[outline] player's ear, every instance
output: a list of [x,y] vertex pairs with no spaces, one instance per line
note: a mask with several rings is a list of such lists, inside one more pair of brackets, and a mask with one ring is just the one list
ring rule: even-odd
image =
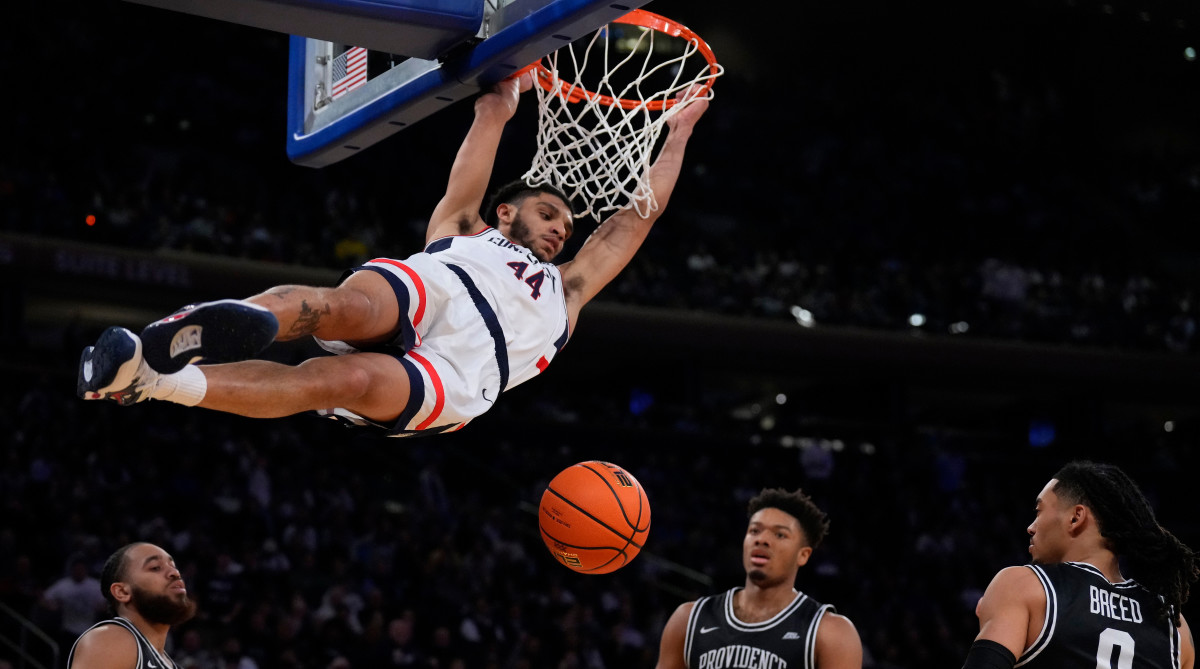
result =
[[499,224],[509,224],[515,219],[517,211],[517,207],[509,203],[500,203],[497,207],[497,216]]
[[1078,534],[1088,525],[1091,520],[1090,510],[1086,506],[1079,504],[1075,504],[1070,510],[1068,522],[1068,531],[1073,535]]
[[132,596],[132,590],[128,583],[115,582],[110,585],[110,592],[116,601],[120,603],[128,602]]
[[798,551],[797,560],[797,566],[804,566],[808,562],[813,550],[811,546],[805,546]]

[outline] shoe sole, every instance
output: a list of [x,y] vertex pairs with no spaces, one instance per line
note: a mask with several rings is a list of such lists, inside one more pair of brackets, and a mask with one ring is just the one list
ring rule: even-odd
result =
[[118,327],[110,327],[100,336],[95,345],[85,348],[81,356],[79,374],[77,380],[77,394],[83,399],[103,399],[107,393],[123,389],[133,383],[141,356],[141,343],[135,335],[127,329]]
[[238,361],[254,357],[273,342],[278,330],[278,320],[269,310],[238,300],[223,300],[195,305],[190,309],[178,312],[146,326],[141,333],[144,357],[149,367],[162,374],[174,373],[193,362],[214,363]]

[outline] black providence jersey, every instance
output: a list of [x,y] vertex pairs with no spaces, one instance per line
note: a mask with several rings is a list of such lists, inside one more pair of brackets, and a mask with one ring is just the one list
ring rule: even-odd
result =
[[[87,631],[103,625],[115,624],[126,628],[134,637],[138,646],[138,657],[136,669],[177,669],[177,665],[167,656],[159,653],[131,622],[121,617],[115,617],[95,624]],[[74,650],[78,640],[76,640],[71,649],[67,664],[68,669],[72,666]]]
[[1180,633],[1171,621],[1152,619],[1156,596],[1132,580],[1111,584],[1097,568],[1085,563],[1068,562],[1054,565],[1028,565],[1038,577],[1045,591],[1047,604],[1045,621],[1037,639],[1021,656],[1016,666],[1034,669],[1094,669],[1178,669],[1180,665]]
[[814,669],[815,638],[820,620],[826,611],[833,611],[832,605],[824,605],[799,592],[791,603],[771,619],[757,623],[745,623],[738,620],[733,613],[733,594],[741,588],[734,588],[722,594],[701,598],[694,605],[689,618],[685,636],[684,658],[689,669],[715,669],[753,667],[757,669]]

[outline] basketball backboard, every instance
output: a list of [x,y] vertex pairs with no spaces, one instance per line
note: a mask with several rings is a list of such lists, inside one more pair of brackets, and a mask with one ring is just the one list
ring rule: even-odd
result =
[[[484,4],[481,20],[474,32],[462,32],[457,40],[442,40],[439,53],[399,54],[375,48],[366,34],[362,39],[335,41],[293,35],[290,44],[287,154],[294,163],[319,168],[346,158],[456,102],[477,94],[480,90],[643,5],[651,0],[478,0]],[[445,38],[445,29],[438,27],[438,37]]]
[[288,73],[287,154],[294,163],[318,168],[339,161],[505,77],[645,4],[651,0],[130,0],[137,3],[291,34]]
[[138,3],[287,34],[342,42],[407,56],[432,58],[477,33],[482,25],[486,4],[496,0],[131,0]]

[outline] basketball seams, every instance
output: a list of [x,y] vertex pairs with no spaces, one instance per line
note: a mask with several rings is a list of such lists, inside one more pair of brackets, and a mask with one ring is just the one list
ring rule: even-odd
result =
[[[624,501],[606,474],[612,474],[614,469],[620,469],[615,465],[602,461],[589,461],[576,465],[595,475],[608,489],[621,512],[622,517],[632,531],[632,535],[627,537],[623,535],[608,524],[579,507],[569,500],[565,500],[582,513],[616,534],[626,541],[625,545],[618,552],[624,557],[626,549],[632,544],[640,550],[644,547],[633,541],[633,537],[641,531],[639,527],[642,507],[641,499],[642,491],[640,484],[630,476],[638,493],[638,519],[634,522],[630,522],[629,514]],[[599,465],[602,469],[598,469],[591,465]]]
[[[643,507],[644,490],[632,475],[618,466],[602,461],[590,461],[576,465],[593,473],[603,482],[613,495],[626,522],[635,533],[648,531],[648,527],[644,529],[640,527]],[[609,474],[614,470],[622,470],[634,483],[634,487],[638,494],[638,504],[637,519],[631,522],[623,499],[606,476],[604,471],[588,466],[593,464],[602,465]]]
[[[602,564],[587,569],[577,570],[582,572],[599,570],[607,567],[613,563],[618,557],[623,558],[622,567],[631,560],[624,548],[618,548],[610,546],[584,546],[568,543],[547,532],[544,527],[539,528],[544,540],[547,538],[563,546],[578,550],[597,551],[609,550],[617,553]],[[556,553],[551,553],[565,565],[574,569]]]
[[[597,517],[568,498],[552,487],[548,487],[547,490],[592,521],[616,535],[618,537],[626,541],[626,548],[631,544],[635,546],[640,550],[643,546],[633,541],[632,537],[628,537],[623,534],[603,520]],[[634,534],[638,533],[636,529],[630,528],[634,530]],[[620,552],[625,552],[623,547]],[[605,548],[613,548],[606,545]]]
[[[624,469],[608,462],[594,460],[577,463],[563,470],[548,483],[542,495],[539,525],[541,538],[557,561],[575,572],[590,574],[610,573],[627,565],[641,552],[647,537],[651,520],[648,498],[639,481]],[[631,494],[636,496],[637,508],[634,513]],[[639,527],[645,520],[645,528]]]

